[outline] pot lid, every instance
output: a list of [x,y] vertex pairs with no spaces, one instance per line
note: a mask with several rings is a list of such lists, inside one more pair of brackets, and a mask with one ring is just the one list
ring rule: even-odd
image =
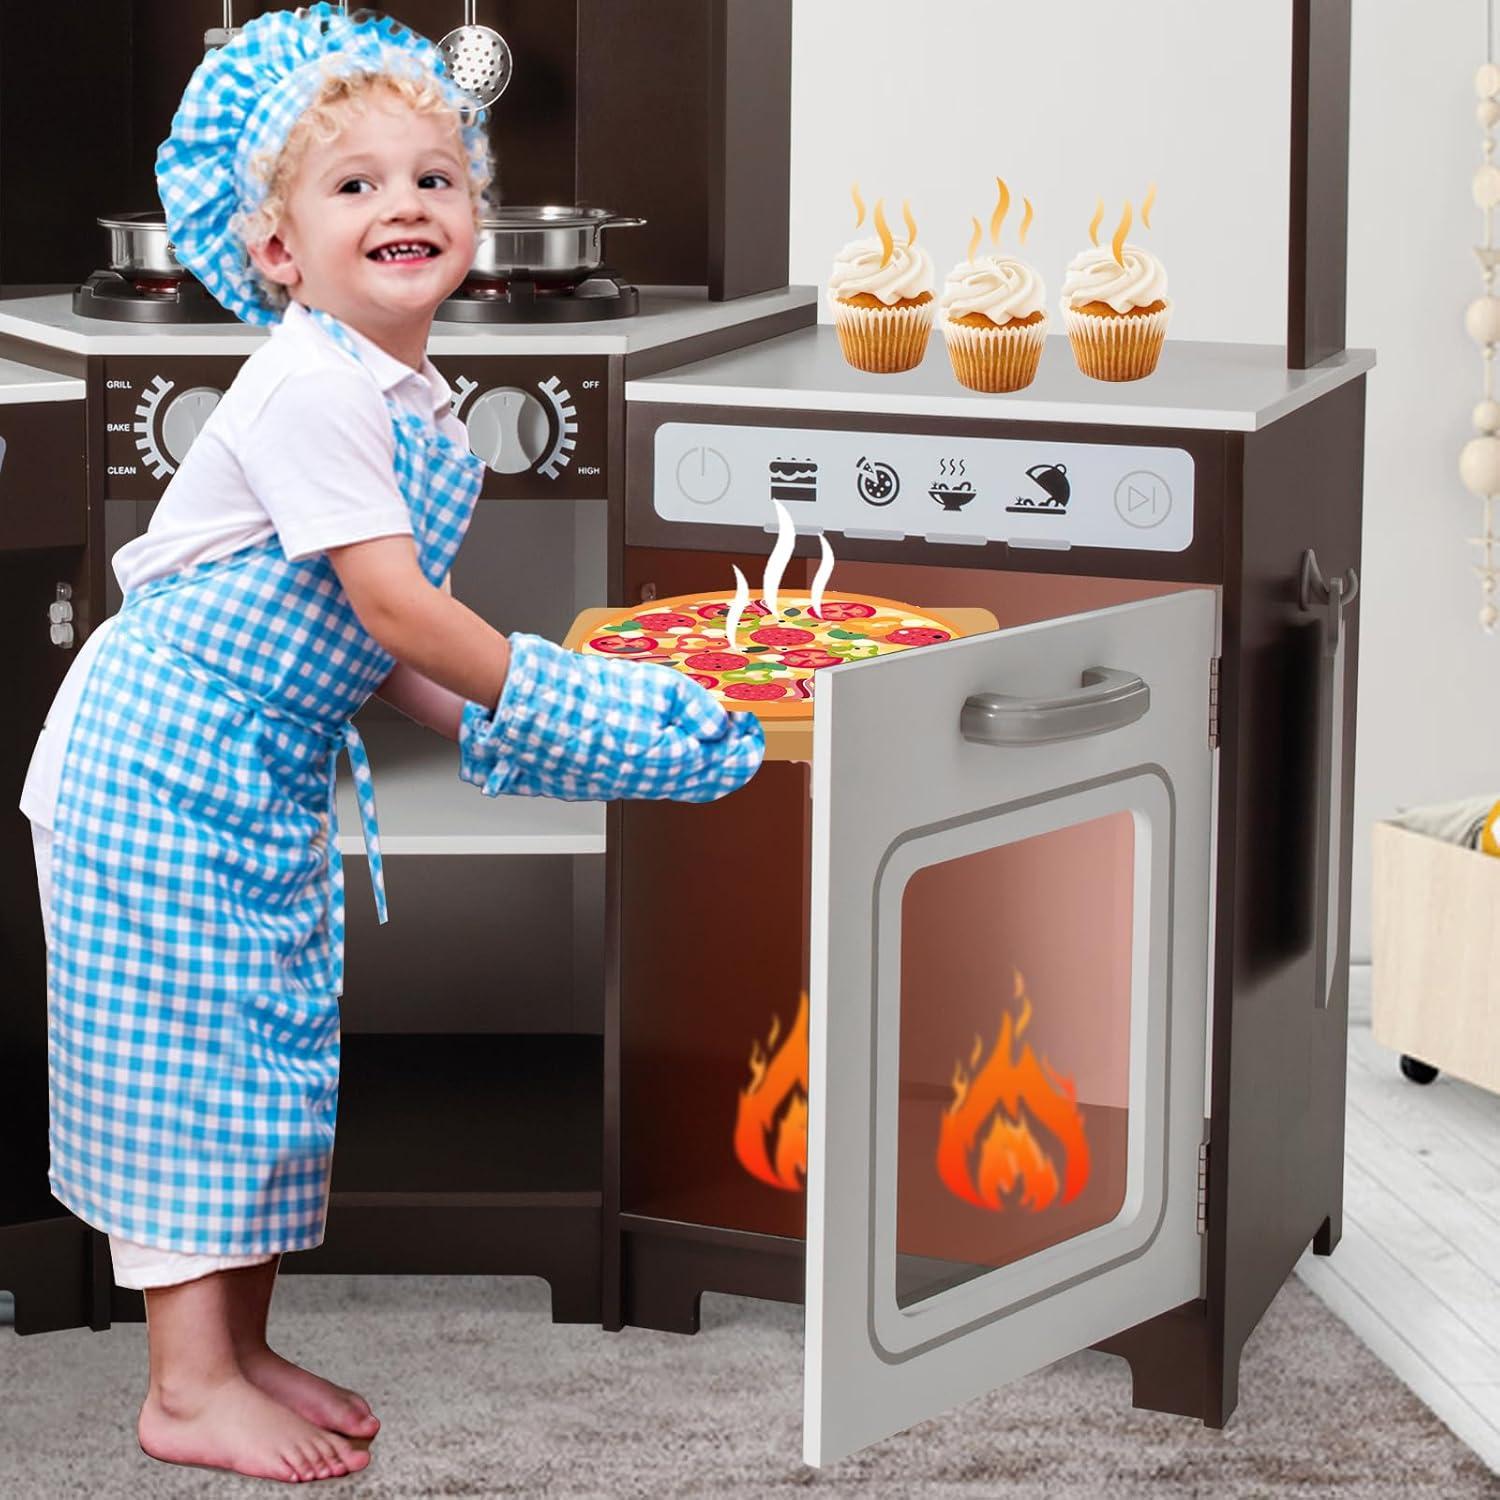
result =
[[616,214],[610,210],[594,207],[575,205],[505,205],[488,210],[479,220],[480,230],[513,230],[543,228],[577,228],[602,227],[608,224],[642,224],[643,220]]
[[114,215],[107,217],[99,217],[96,221],[100,227],[123,230],[158,229],[165,232],[166,228],[164,211],[159,209]]

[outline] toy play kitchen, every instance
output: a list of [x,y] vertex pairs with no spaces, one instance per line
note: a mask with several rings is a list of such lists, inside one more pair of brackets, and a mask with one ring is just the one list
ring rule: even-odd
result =
[[[495,17],[515,62],[494,122],[516,202],[602,203],[645,220],[608,245],[639,308],[604,321],[439,321],[432,347],[490,475],[452,585],[492,623],[580,641],[747,580],[749,597],[803,610],[820,589],[958,621],[953,640],[820,671],[813,715],[776,726],[764,768],[743,790],[709,806],[485,801],[457,781],[451,750],[375,701],[359,717],[377,779],[392,923],[379,929],[350,867],[343,1096],[327,1240],[288,1271],[539,1274],[561,1320],[695,1332],[704,1290],[807,1302],[805,1458],[822,1464],[1075,1350],[1098,1346],[1129,1360],[1136,1404],[1223,1425],[1236,1406],[1240,1349],[1306,1246],[1328,1254],[1340,1238],[1348,898],[1366,352],[1343,349],[1348,0],[1295,0],[1288,347],[1171,343],[1151,378],[1114,386],[1082,377],[1058,338],[1025,392],[985,397],[956,385],[938,343],[916,370],[876,378],[848,368],[808,289],[785,286],[790,6],[765,0],[554,6],[513,0]],[[21,363],[0,430],[23,455],[44,404],[67,414],[45,471],[0,472],[5,599],[21,654],[25,722],[4,748],[14,785],[76,638],[109,609],[106,557],[141,527],[200,421],[259,335],[234,325],[85,318],[57,287],[0,302],[1,355]],[[24,824],[5,823],[5,956],[17,980],[0,1013],[9,1058],[0,1271],[22,1333],[140,1316],[139,1297],[112,1286],[106,1246],[46,1194],[44,960]],[[645,109],[675,111],[670,139],[706,142],[704,164],[634,149]],[[152,65],[152,124],[192,64],[187,55]],[[457,8],[413,2],[401,18],[438,37]],[[351,799],[340,844],[355,867],[362,847]],[[75,236],[78,286],[99,246]],[[653,44],[667,8],[675,47]]]

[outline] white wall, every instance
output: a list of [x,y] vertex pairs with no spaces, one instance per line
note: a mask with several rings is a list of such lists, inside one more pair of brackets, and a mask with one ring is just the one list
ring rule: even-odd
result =
[[[794,282],[824,284],[833,252],[855,233],[849,183],[857,178],[869,203],[883,196],[894,225],[905,197],[941,273],[965,251],[971,216],[988,225],[997,173],[1037,207],[1026,249],[1055,301],[1065,263],[1084,243],[1097,196],[1106,198],[1105,232],[1112,231],[1125,197],[1138,207],[1150,181],[1159,183],[1152,230],[1131,232],[1165,261],[1175,305],[1171,337],[1282,344],[1285,327],[1291,1],[1118,0],[927,0],[795,0],[794,29],[791,275]],[[1369,956],[1369,824],[1396,806],[1500,790],[1500,643],[1478,630],[1479,589],[1470,569],[1477,507],[1458,481],[1455,466],[1480,389],[1480,358],[1461,327],[1464,307],[1481,290],[1472,247],[1482,235],[1468,180],[1480,154],[1471,76],[1484,55],[1484,0],[1417,6],[1409,0],[1354,0],[1348,343],[1379,351],[1368,389],[1361,677],[1352,953]],[[1004,242],[1014,247],[1019,214],[1011,212]]]

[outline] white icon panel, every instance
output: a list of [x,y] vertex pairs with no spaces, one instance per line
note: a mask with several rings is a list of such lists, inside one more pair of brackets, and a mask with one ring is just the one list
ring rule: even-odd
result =
[[980,545],[994,541],[1040,549],[1087,547],[1177,552],[1192,545],[1195,462],[1185,449],[976,437],[668,422],[655,431],[654,509],[663,520],[765,527],[772,516],[771,499],[783,500],[799,532],[829,531],[872,540],[919,536],[937,544]]

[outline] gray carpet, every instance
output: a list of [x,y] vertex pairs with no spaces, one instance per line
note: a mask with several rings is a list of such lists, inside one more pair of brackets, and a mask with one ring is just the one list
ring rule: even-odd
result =
[[[272,1313],[272,1341],[282,1352],[366,1393],[385,1424],[366,1472],[317,1486],[374,1499],[433,1496],[626,1497],[824,1495],[830,1497],[1089,1497],[1440,1497],[1500,1496],[1498,1480],[1297,1280],[1288,1283],[1245,1352],[1239,1413],[1221,1434],[1189,1421],[1131,1410],[1127,1367],[1108,1356],[1085,1353],[819,1472],[800,1464],[801,1308],[712,1295],[704,1299],[704,1332],[696,1337],[551,1325],[545,1286],[526,1280],[283,1276]],[[140,1455],[132,1430],[146,1375],[144,1327],[123,1324],[102,1335],[82,1331],[22,1339],[0,1328],[0,1494],[23,1500],[206,1497],[275,1492],[270,1483],[160,1465]]]

